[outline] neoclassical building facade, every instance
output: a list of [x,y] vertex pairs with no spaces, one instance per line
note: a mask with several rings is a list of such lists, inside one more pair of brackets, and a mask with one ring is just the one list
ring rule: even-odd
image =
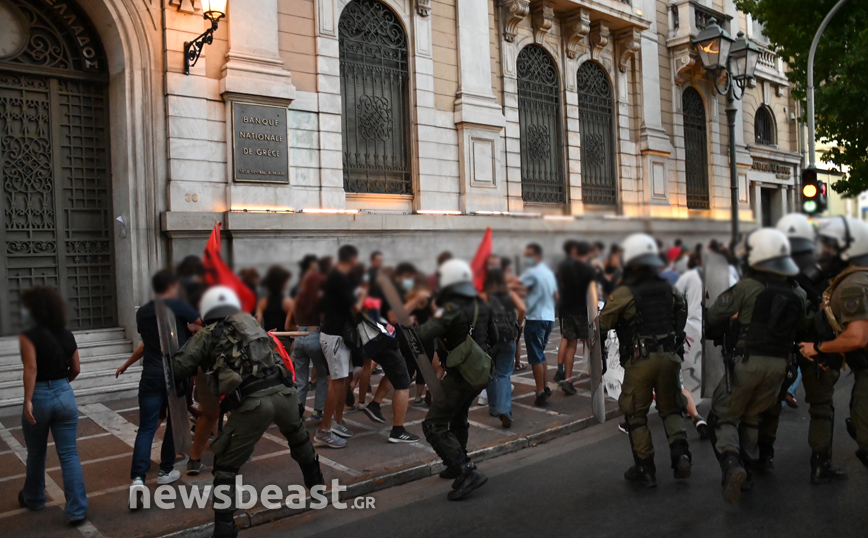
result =
[[736,132],[739,210],[742,221],[767,223],[794,207],[803,136],[783,64],[762,37],[762,29],[727,0],[228,0],[228,10],[196,63],[185,73],[185,44],[210,27],[199,0],[0,0],[0,161],[5,248],[0,286],[0,333],[13,334],[20,325],[20,291],[36,283],[58,286],[69,300],[73,328],[82,331],[112,330],[127,339],[135,339],[135,308],[149,298],[149,275],[189,253],[200,253],[215,221],[224,227],[224,254],[236,267],[294,263],[306,253],[331,254],[342,241],[356,242],[365,253],[377,248],[430,269],[439,250],[471,255],[485,226],[495,229],[495,248],[511,256],[533,237],[553,255],[563,238],[579,236],[612,241],[635,229],[692,241],[727,237],[730,211],[729,138],[724,107],[689,42],[713,17],[733,36],[740,30],[763,48],[756,79],[739,104]]

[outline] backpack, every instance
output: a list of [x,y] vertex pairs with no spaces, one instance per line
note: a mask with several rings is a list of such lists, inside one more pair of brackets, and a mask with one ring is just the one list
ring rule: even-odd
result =
[[505,305],[503,301],[496,295],[492,294],[489,299],[489,305],[491,309],[493,322],[498,331],[498,338],[497,343],[510,343],[515,341],[518,336],[518,329],[517,318],[514,306],[510,300],[510,305]]

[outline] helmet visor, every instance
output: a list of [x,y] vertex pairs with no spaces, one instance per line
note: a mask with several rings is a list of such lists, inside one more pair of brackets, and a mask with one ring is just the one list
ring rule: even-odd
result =
[[755,269],[761,271],[787,276],[796,276],[800,271],[793,259],[789,255],[776,258],[770,259],[759,262],[752,267]]
[[809,239],[797,237],[790,237],[789,239],[791,247],[792,254],[813,252],[815,247],[814,242]]
[[630,260],[627,264],[629,266],[637,266],[660,267],[664,267],[664,262],[658,254],[651,253],[647,253],[636,257]]

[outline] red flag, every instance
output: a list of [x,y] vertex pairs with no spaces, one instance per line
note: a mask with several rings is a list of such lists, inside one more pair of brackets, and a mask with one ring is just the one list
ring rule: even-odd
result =
[[294,383],[295,381],[295,370],[290,355],[283,344],[278,337],[271,332],[267,333],[272,339],[275,346],[275,351],[277,351],[285,367],[290,373]]
[[487,228],[484,236],[472,261],[471,266],[473,273],[475,287],[480,291],[483,291],[484,280],[487,274],[487,260],[490,256],[492,252],[492,232],[491,228]]
[[239,297],[244,312],[252,312],[256,304],[256,296],[232,271],[221,258],[220,228],[222,223],[217,223],[213,229],[204,251],[202,262],[205,269],[205,281],[208,286],[222,285],[231,288]]

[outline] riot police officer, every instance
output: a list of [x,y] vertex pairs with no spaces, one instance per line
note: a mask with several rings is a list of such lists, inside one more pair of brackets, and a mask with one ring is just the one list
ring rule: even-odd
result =
[[[832,399],[835,384],[839,376],[840,368],[818,368],[813,362],[802,360],[800,365],[792,361],[778,398],[761,417],[758,439],[759,459],[756,463],[756,470],[763,472],[773,469],[774,444],[782,408],[780,401],[786,396],[787,390],[796,377],[796,367],[801,366],[807,402],[810,406],[811,424],[809,430],[809,443],[812,449],[811,466],[811,482],[817,484],[844,477],[844,472],[831,464],[833,408]],[[790,243],[792,257],[800,272],[793,278],[806,291],[809,315],[815,315],[819,311],[822,293],[828,285],[829,278],[835,276],[826,273],[819,265],[816,253],[817,229],[804,214],[794,213],[783,216],[775,227],[787,236]],[[836,248],[830,255],[838,258],[840,253]],[[830,262],[830,266],[838,265]]]
[[219,506],[215,496],[215,538],[234,538],[238,533],[233,516],[235,509],[235,479],[240,467],[252,454],[256,444],[272,423],[276,423],[289,445],[292,457],[300,466],[307,489],[324,483],[317,456],[302,421],[292,377],[273,350],[271,339],[252,316],[242,311],[238,296],[228,287],[216,286],[208,290],[202,298],[200,310],[207,326],[196,334],[173,358],[173,374],[179,380],[194,376],[201,366],[212,392],[224,397],[223,401],[231,412],[223,431],[211,445],[214,456],[214,487],[228,486],[229,506]]
[[670,448],[671,464],[676,479],[688,478],[691,473],[691,456],[688,446],[683,418],[685,404],[679,375],[682,359],[679,353],[683,348],[684,330],[687,318],[687,306],[683,295],[671,284],[657,274],[663,265],[655,240],[646,234],[634,234],[625,239],[622,245],[625,269],[622,282],[613,292],[600,316],[600,332],[605,335],[610,329],[616,330],[620,346],[621,362],[625,370],[619,406],[626,419],[635,464],[625,472],[625,480],[646,487],[656,487],[656,470],[651,435],[647,422],[647,417],[655,392],[657,409],[663,421]]
[[[790,243],[784,233],[772,228],[763,228],[748,235],[745,241],[748,268],[744,279],[720,295],[709,309],[706,318],[706,333],[711,336],[727,333],[727,341],[735,343],[734,348],[724,350],[727,372],[714,392],[709,423],[713,427],[712,443],[722,469],[723,497],[727,503],[738,502],[742,488],[749,477],[748,473],[758,458],[758,428],[760,414],[776,402],[786,374],[788,358],[807,322],[807,307],[806,294],[792,278],[800,271],[791,256]],[[736,334],[729,331],[731,321]]]
[[[446,374],[441,383],[443,398],[435,398],[423,423],[423,431],[426,439],[447,467],[440,477],[454,479],[448,500],[459,500],[488,481],[471,461],[466,452],[469,432],[468,412],[481,390],[487,386],[493,376],[493,366],[488,352],[497,341],[497,331],[488,305],[479,297],[473,283],[473,273],[469,265],[462,260],[452,259],[442,264],[438,271],[440,291],[437,300],[440,308],[430,320],[416,329],[422,343],[435,341],[438,345],[437,351],[441,364],[446,366]],[[481,378],[472,372],[482,372]]]
[[[846,228],[845,245],[842,258],[846,259],[849,265],[833,280],[823,296],[822,308],[829,324],[834,331],[835,337],[827,340],[801,343],[800,350],[806,361],[815,362],[824,355],[841,355],[855,374],[855,382],[851,398],[851,417],[854,436],[859,447],[856,456],[868,467],[868,223],[855,219],[846,219],[842,217],[829,220],[838,220],[841,227]],[[824,223],[826,228],[825,233],[831,233],[827,226],[835,226],[831,223]]]

